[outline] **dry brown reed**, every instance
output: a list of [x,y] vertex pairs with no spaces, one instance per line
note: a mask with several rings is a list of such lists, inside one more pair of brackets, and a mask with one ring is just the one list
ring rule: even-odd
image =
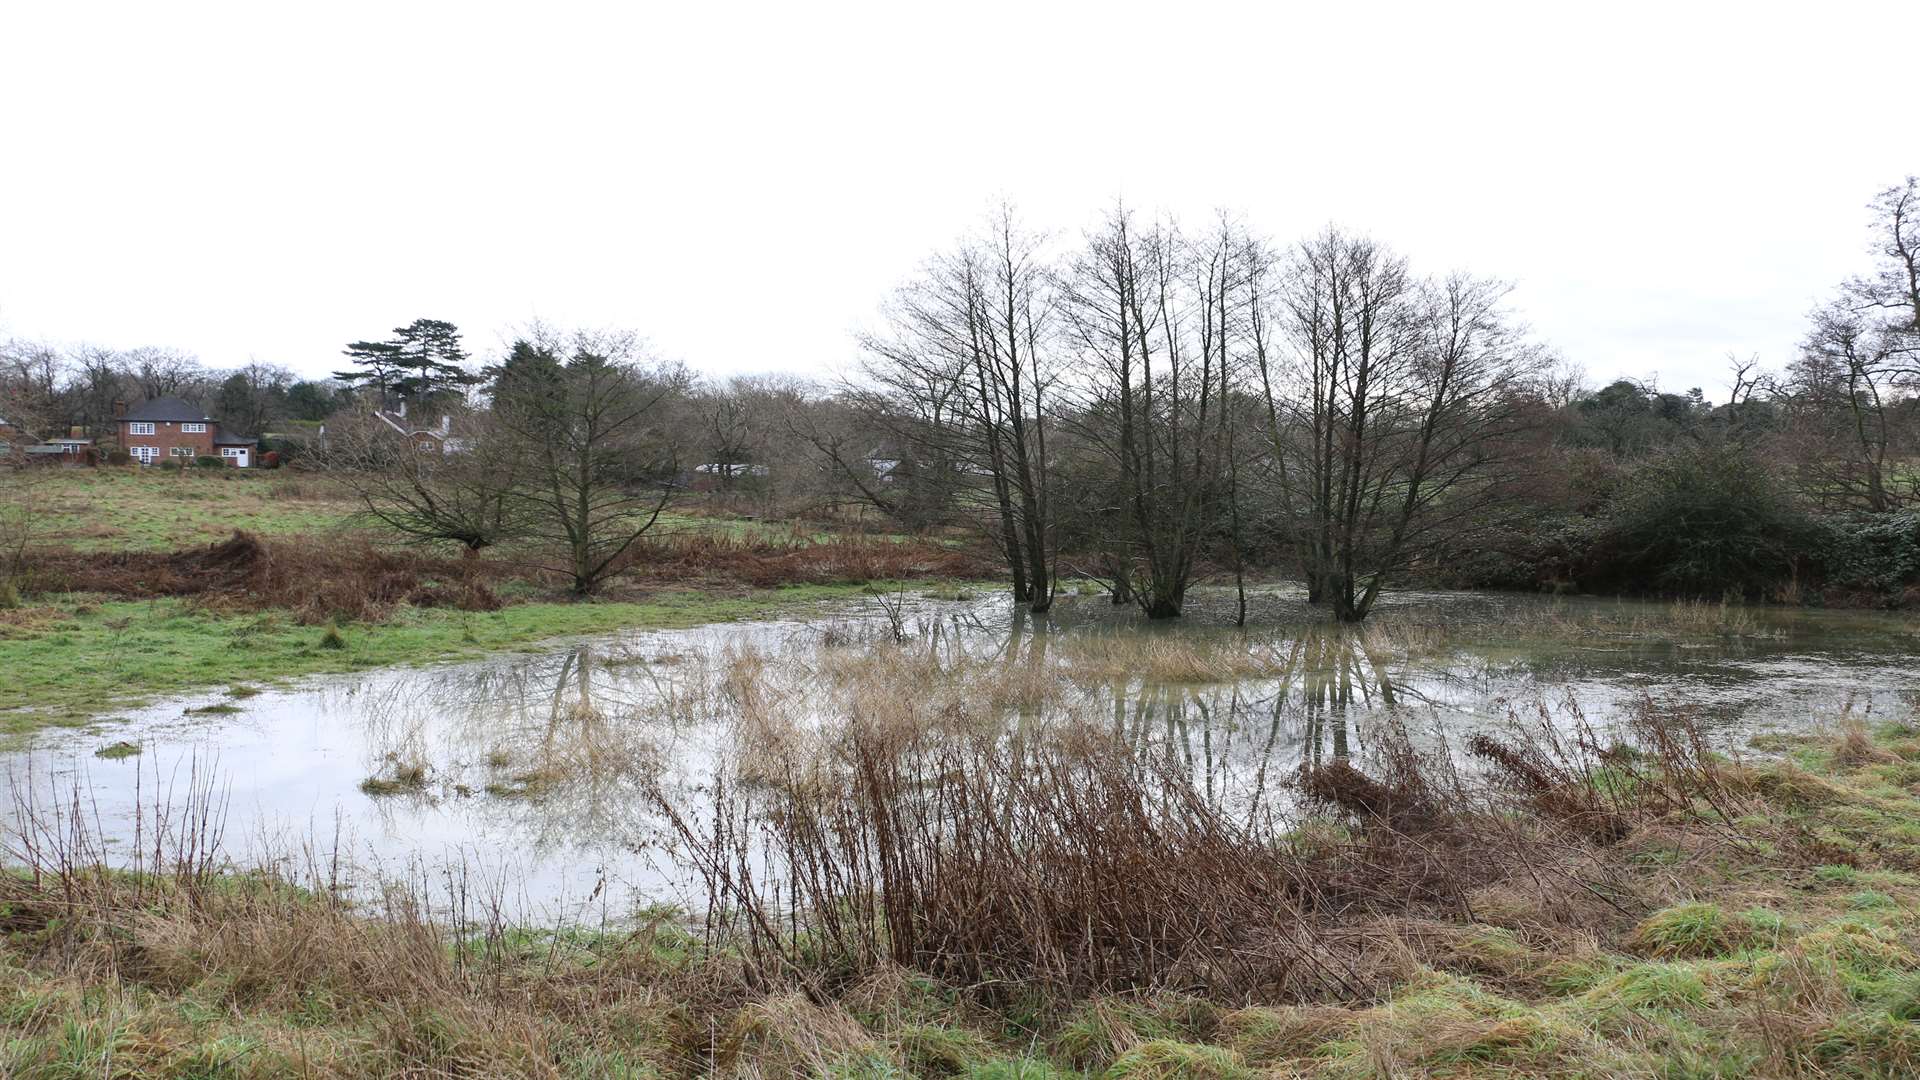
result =
[[[1276,800],[1228,813],[1173,756],[1143,755],[1063,692],[1044,715],[1010,727],[991,694],[978,694],[980,662],[897,646],[828,656],[821,687],[773,692],[764,657],[735,668],[729,693],[746,719],[753,768],[721,778],[700,805],[658,788],[653,797],[705,887],[708,946],[740,951],[759,986],[822,985],[895,965],[965,986],[1043,985],[1069,995],[1193,987],[1218,1000],[1349,1000],[1377,993],[1395,970],[1367,921],[1402,917],[1469,919],[1492,884],[1548,915],[1630,924],[1660,898],[1637,894],[1614,847],[1658,816],[1697,804],[1728,826],[1744,807],[1693,719],[1644,707],[1630,727],[1645,757],[1601,747],[1590,732],[1565,737],[1548,724],[1470,740],[1478,768],[1462,771],[1444,745],[1423,747],[1401,730],[1375,731],[1367,761],[1338,759],[1300,770],[1301,813]],[[1029,679],[1062,681],[1084,654],[1069,645]],[[1309,815],[1330,815],[1353,829],[1343,835],[1307,825]],[[1121,651],[1100,645],[1092,662],[1119,667]]]

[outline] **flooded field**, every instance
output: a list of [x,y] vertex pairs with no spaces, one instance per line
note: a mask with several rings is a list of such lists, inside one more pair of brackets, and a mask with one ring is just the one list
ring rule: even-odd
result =
[[238,864],[276,860],[296,875],[326,871],[362,881],[403,879],[479,896],[525,920],[616,920],[648,903],[683,903],[697,893],[667,812],[709,804],[714,790],[793,783],[798,762],[850,717],[907,730],[995,724],[1011,737],[1046,737],[1056,720],[1095,721],[1114,747],[1174,764],[1206,798],[1234,811],[1288,798],[1287,781],[1302,761],[1366,755],[1371,734],[1390,722],[1415,733],[1454,733],[1518,722],[1604,730],[1632,709],[1686,710],[1731,744],[1757,731],[1909,715],[1920,694],[1920,625],[1901,616],[1459,594],[1402,595],[1358,632],[1333,629],[1288,588],[1252,595],[1247,629],[1231,626],[1232,594],[1207,592],[1179,625],[1150,625],[1096,597],[1068,598],[1044,621],[1023,614],[1002,598],[872,600],[800,619],[576,639],[478,662],[309,679],[287,689],[175,699],[82,731],[50,731],[6,759],[4,812],[18,819],[29,806],[74,808],[125,852],[152,839],[135,807],[179,805],[198,778],[224,807],[223,852]]

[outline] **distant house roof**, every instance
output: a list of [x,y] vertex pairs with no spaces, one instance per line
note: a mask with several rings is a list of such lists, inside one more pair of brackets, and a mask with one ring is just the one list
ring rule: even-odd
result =
[[144,401],[130,409],[120,420],[136,422],[210,422],[214,420],[202,407],[176,397],[161,397]]
[[375,410],[374,416],[397,432],[407,435],[425,435],[444,440],[449,436],[451,428],[451,416],[440,415],[438,427],[421,426],[416,422],[408,421],[404,408],[398,412]]
[[212,439],[212,443],[217,446],[228,446],[255,445],[259,442],[258,438],[233,435],[223,433]]

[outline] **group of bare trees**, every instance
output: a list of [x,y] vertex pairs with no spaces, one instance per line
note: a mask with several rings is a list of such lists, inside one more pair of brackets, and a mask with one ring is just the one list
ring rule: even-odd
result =
[[1732,362],[1727,401],[1716,406],[1697,389],[1678,393],[1623,379],[1568,404],[1575,423],[1568,442],[1607,451],[1615,459],[1637,459],[1679,444],[1730,439],[1776,470],[1798,499],[1813,510],[1877,514],[1920,508],[1920,330],[1920,178],[1910,178],[1877,194],[1869,204],[1869,272],[1847,280],[1809,314],[1809,329],[1795,356],[1779,370],[1768,370],[1757,357]]
[[1920,506],[1920,414],[1915,407],[1920,391],[1920,178],[1911,177],[1879,194],[1871,204],[1873,269],[1842,284],[1833,298],[1816,310],[1801,354],[1781,378],[1765,387],[1783,412],[1783,426],[1791,435],[1783,440],[1810,494],[1823,505],[1879,511]]
[[[1920,508],[1920,182],[1910,178],[1873,200],[1874,265],[1817,310],[1800,356],[1777,375],[1741,363],[1728,403],[1622,380],[1590,392],[1559,368],[1506,307],[1507,285],[1467,274],[1427,275],[1378,240],[1339,228],[1280,244],[1226,214],[1197,227],[1115,206],[1079,235],[1038,232],[1004,204],[954,245],[933,255],[885,300],[855,376],[830,387],[778,375],[708,380],[648,359],[632,335],[531,329],[485,372],[467,369],[450,325],[421,319],[387,343],[355,343],[380,378],[412,378],[457,418],[458,453],[420,454],[362,407],[328,420],[330,460],[351,472],[370,516],[403,534],[480,548],[520,540],[584,594],[615,573],[676,492],[698,489],[765,515],[842,517],[853,507],[904,530],[969,529],[998,551],[1012,595],[1036,613],[1049,609],[1067,579],[1093,580],[1153,618],[1179,616],[1197,575],[1220,572],[1243,584],[1251,567],[1294,573],[1337,620],[1364,620],[1394,579],[1434,568],[1531,513],[1597,515],[1612,485],[1582,481],[1597,454],[1617,475],[1679,443],[1720,441],[1797,478],[1796,498],[1812,508],[1877,512]],[[325,416],[346,398],[265,364],[215,374],[171,350],[56,350],[13,341],[0,350],[0,414],[28,427],[105,425],[115,400],[211,394],[243,431],[300,408],[304,393]]]
[[97,440],[113,434],[115,405],[168,396],[190,399],[214,411],[233,431],[262,435],[272,423],[286,419],[321,420],[345,404],[342,388],[333,382],[302,380],[286,367],[254,360],[234,368],[210,368],[190,353],[175,349],[147,346],[118,350],[85,344],[63,347],[27,340],[0,340],[0,417],[36,438],[64,436],[73,431]]
[[519,542],[523,560],[559,575],[581,596],[596,591],[657,521],[675,487],[678,459],[669,421],[686,402],[691,382],[683,368],[649,361],[633,334],[584,331],[565,333],[538,325],[514,343],[503,360],[485,371],[485,407],[461,411],[456,442],[422,447],[370,414],[351,418],[329,432],[326,459],[360,499],[367,517],[417,541],[456,541],[472,552],[507,541]]
[[[1114,597],[1159,618],[1179,615],[1199,563],[1210,559],[1241,574],[1251,550],[1288,555],[1339,619],[1363,619],[1392,575],[1416,564],[1442,535],[1454,539],[1498,510],[1523,432],[1537,421],[1547,358],[1503,309],[1504,286],[1473,277],[1423,278],[1376,241],[1334,229],[1296,245],[1277,247],[1226,216],[1199,233],[1117,207],[1077,242],[1056,251],[1002,207],[980,234],[931,259],[885,308],[885,329],[865,337],[864,377],[849,397],[918,461],[914,484],[977,521],[1002,551],[1013,592],[1036,611],[1048,607],[1063,572],[1105,580]],[[874,495],[876,503],[897,511],[909,496],[899,478]],[[873,484],[868,462],[840,461],[842,466]]]

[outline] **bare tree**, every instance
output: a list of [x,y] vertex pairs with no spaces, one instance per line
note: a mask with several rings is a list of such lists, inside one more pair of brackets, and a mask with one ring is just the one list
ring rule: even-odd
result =
[[1903,422],[1920,387],[1920,178],[1912,177],[1878,194],[1872,202],[1875,266],[1869,274],[1847,281],[1834,299],[1817,310],[1801,355],[1789,368],[1786,388],[1801,473],[1817,501],[1881,512],[1920,502],[1920,478],[1897,479],[1892,463],[1915,449],[1911,422]]
[[38,345],[10,340],[0,343],[0,608],[16,604],[31,545],[48,520],[44,500],[47,479],[53,474],[47,468],[29,463],[26,448],[43,437],[52,425],[55,403],[49,389],[55,368],[51,350]]
[[61,427],[65,419],[60,384],[63,365],[59,353],[51,346],[34,342],[10,340],[0,343],[0,417],[5,417],[11,425],[38,438],[51,437],[68,433]]
[[339,480],[356,495],[364,518],[418,543],[449,541],[462,545],[470,554],[502,542],[523,537],[530,531],[519,489],[527,477],[522,444],[500,433],[490,415],[474,413],[460,416],[458,449],[424,448],[372,415],[344,417],[330,425],[325,458]]
[[1199,289],[1188,272],[1188,252],[1171,222],[1140,228],[1125,207],[1114,209],[1065,271],[1062,309],[1067,332],[1081,363],[1082,401],[1071,421],[1077,435],[1113,465],[1121,505],[1110,509],[1122,527],[1110,533],[1125,546],[1118,554],[1128,590],[1149,618],[1179,616],[1196,559],[1219,506],[1225,338],[1201,327],[1212,325],[1214,302],[1227,306],[1225,265],[1201,270]]
[[696,465],[713,468],[720,490],[730,492],[754,463],[754,441],[749,400],[732,386],[701,386],[694,391],[689,402],[697,428],[693,441],[704,451]]
[[68,351],[66,358],[70,397],[73,403],[74,419],[83,426],[90,437],[97,438],[114,433],[114,405],[130,396],[122,358],[112,350],[98,346],[80,345]]
[[1279,334],[1261,337],[1257,360],[1267,405],[1270,446],[1283,532],[1299,553],[1313,601],[1328,603],[1341,622],[1365,619],[1389,577],[1408,568],[1450,532],[1482,522],[1508,489],[1501,474],[1515,467],[1516,437],[1540,414],[1532,381],[1548,368],[1546,353],[1529,343],[1502,309],[1506,285],[1459,275],[1432,282],[1413,277],[1404,260],[1371,241],[1331,229],[1297,248],[1273,317]]
[[671,497],[674,462],[670,441],[662,433],[666,403],[686,390],[689,381],[683,369],[643,361],[638,340],[629,333],[578,332],[565,336],[537,327],[526,339],[516,342],[507,360],[492,372],[493,410],[502,435],[514,440],[525,472],[514,497],[525,515],[528,535],[557,557],[545,567],[565,575],[580,596],[596,591],[638,541],[655,524]]
[[190,396],[207,390],[207,373],[196,356],[178,350],[153,346],[143,346],[121,353],[122,370],[132,387],[141,398],[150,399],[168,396]]
[[989,220],[984,233],[929,261],[918,276],[898,290],[885,312],[886,331],[862,337],[877,414],[910,421],[895,427],[900,444],[916,446],[942,470],[938,478],[963,508],[981,507],[993,524],[987,532],[1001,552],[1015,597],[1037,613],[1048,610],[1054,597],[1052,502],[1048,457],[1049,408],[1058,373],[1051,347],[1052,276],[1042,257],[1039,238],[1023,229],[1011,207],[1003,204]]

